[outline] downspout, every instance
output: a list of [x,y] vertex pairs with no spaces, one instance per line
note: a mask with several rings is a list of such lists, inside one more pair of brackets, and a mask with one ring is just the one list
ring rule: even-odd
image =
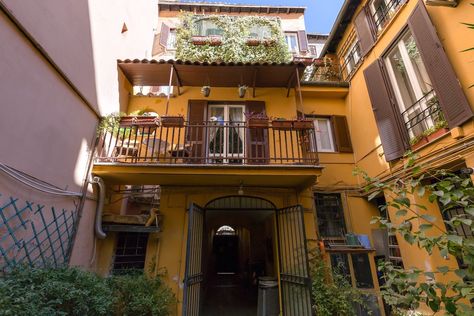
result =
[[105,232],[103,231],[102,226],[102,216],[105,199],[105,185],[103,179],[97,176],[96,175],[90,183],[93,184],[97,184],[98,192],[98,199],[96,208],[95,221],[95,229],[94,229],[96,237],[99,239],[105,239],[107,236]]

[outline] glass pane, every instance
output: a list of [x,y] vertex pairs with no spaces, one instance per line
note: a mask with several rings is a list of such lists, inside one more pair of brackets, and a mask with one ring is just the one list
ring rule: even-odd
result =
[[224,139],[225,139],[223,127],[218,127],[223,125],[225,120],[225,116],[224,107],[211,107],[209,113],[209,120],[211,123],[209,129],[209,152],[214,154],[219,153],[224,153]]
[[354,273],[356,280],[356,286],[359,288],[374,288],[373,281],[370,266],[369,258],[367,254],[352,254],[352,261]]
[[398,45],[395,50],[389,54],[389,61],[392,67],[394,74],[403,102],[403,108],[406,109],[417,101],[412,85],[408,76],[405,60],[403,59],[398,47]]
[[405,45],[416,75],[418,83],[424,95],[432,90],[432,86],[431,81],[427,73],[426,69],[424,65],[412,34],[409,34],[404,40]]
[[320,149],[325,150],[332,150],[332,148],[331,139],[329,134],[330,132],[328,124],[330,122],[327,120],[317,120],[318,124],[318,130],[316,131],[319,135],[320,144],[318,144]]
[[229,110],[229,122],[228,147],[228,152],[231,154],[239,154],[243,153],[243,136],[244,132],[243,127],[243,107],[231,107]]
[[321,194],[317,193],[319,194],[315,194],[316,210],[318,226],[321,237],[341,237],[345,235],[345,226],[344,217],[340,194]]

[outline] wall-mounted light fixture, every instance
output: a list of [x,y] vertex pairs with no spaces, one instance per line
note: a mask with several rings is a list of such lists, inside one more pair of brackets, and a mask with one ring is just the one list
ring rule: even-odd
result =
[[243,183],[241,180],[238,192],[238,195],[244,195],[243,184]]
[[238,89],[238,93],[240,98],[244,98],[248,87],[245,85],[239,85]]

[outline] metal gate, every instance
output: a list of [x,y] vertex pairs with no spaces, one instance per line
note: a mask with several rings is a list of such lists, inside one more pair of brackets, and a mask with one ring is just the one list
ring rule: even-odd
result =
[[184,282],[183,316],[196,316],[200,314],[201,302],[201,287],[203,279],[202,260],[202,251],[204,228],[204,209],[193,203],[189,206],[188,223],[188,231],[186,257],[186,262]]
[[305,232],[303,214],[303,210],[301,206],[297,205],[277,210],[277,219],[279,251],[281,290],[283,316],[312,316],[311,297],[311,280],[309,274],[308,254],[305,236]]

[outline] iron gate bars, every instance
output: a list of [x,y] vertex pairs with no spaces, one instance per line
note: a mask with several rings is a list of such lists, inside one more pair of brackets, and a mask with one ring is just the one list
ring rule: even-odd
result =
[[309,270],[308,255],[305,234],[303,211],[302,206],[298,205],[277,210],[277,223],[279,250],[281,291],[283,316],[312,316],[311,291],[311,280],[309,274]]
[[184,284],[183,316],[197,316],[200,314],[201,304],[201,286],[203,281],[202,260],[202,251],[204,228],[204,210],[200,207],[193,203],[189,206],[188,221],[188,231],[186,255],[186,262]]

